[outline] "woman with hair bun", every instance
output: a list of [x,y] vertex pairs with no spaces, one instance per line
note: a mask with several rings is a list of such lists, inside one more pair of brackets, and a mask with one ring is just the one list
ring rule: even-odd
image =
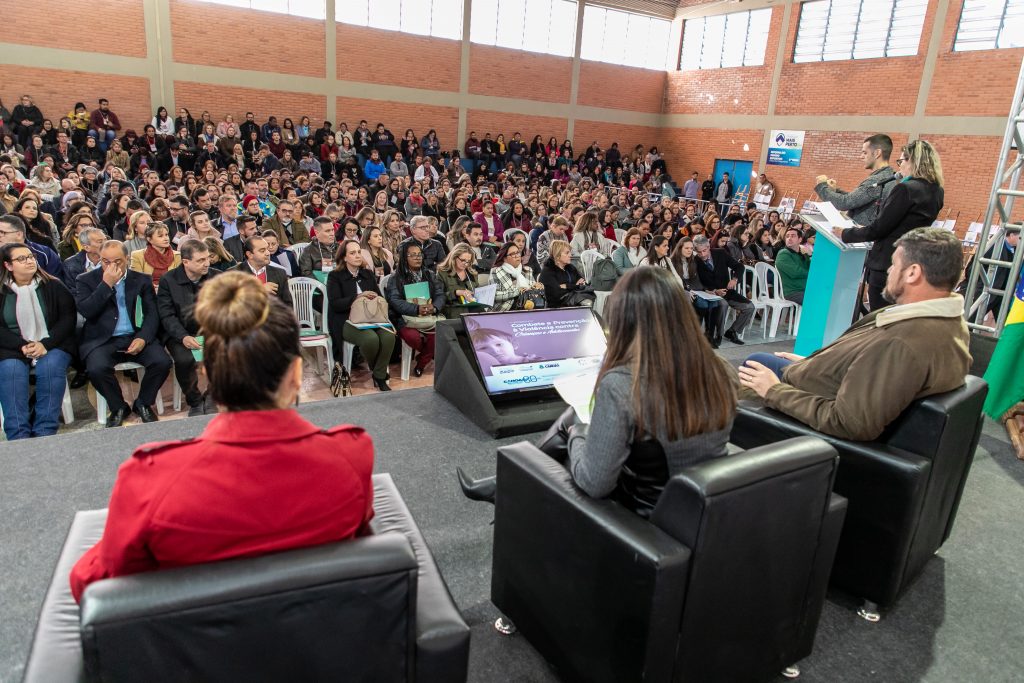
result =
[[[212,398],[221,411],[195,440],[144,444],[121,466],[112,492],[104,535],[74,566],[69,581],[76,602],[88,584],[102,578],[261,554],[343,540],[362,533],[373,515],[373,444],[362,428],[346,424],[323,430],[301,417],[294,409],[302,383],[299,328],[292,310],[267,293],[258,279],[241,273],[224,273],[204,284],[193,313],[205,338],[204,361]],[[260,369],[248,373],[238,368]]]

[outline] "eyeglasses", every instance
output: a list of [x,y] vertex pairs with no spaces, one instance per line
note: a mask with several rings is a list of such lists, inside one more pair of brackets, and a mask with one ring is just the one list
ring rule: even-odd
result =
[[30,254],[17,257],[10,259],[14,262],[20,263],[22,264],[30,262],[36,262],[37,259],[35,255]]
[[411,260],[418,259],[422,259],[423,257],[422,253],[420,252],[413,252],[407,254],[407,258]]
[[908,161],[908,159],[904,157],[901,156],[897,161],[898,164],[901,164],[907,161]]
[[459,258],[458,261],[459,262],[465,265],[468,265],[473,263],[473,259],[471,258],[468,259],[464,258]]
[[521,254],[518,252],[511,252],[511,251],[506,254],[506,259],[516,258],[520,258]]

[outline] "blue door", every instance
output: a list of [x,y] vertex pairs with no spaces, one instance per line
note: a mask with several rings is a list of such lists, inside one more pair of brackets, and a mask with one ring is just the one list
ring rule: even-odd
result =
[[714,169],[714,177],[716,188],[722,180],[724,173],[728,173],[733,186],[734,193],[741,190],[746,190],[749,197],[749,190],[752,178],[752,161],[736,160],[716,159]]

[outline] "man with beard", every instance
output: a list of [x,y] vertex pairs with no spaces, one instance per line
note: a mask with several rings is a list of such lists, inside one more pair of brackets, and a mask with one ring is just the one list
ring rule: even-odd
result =
[[851,440],[872,441],[915,400],[961,387],[972,361],[968,349],[969,333],[963,318],[964,302],[960,295],[952,293],[963,267],[962,245],[950,231],[919,227],[898,239],[883,294],[892,305],[870,312],[831,344],[805,358],[789,353],[755,353],[739,369],[740,381],[745,390],[743,398],[760,397],[767,406],[795,418],[819,432]]

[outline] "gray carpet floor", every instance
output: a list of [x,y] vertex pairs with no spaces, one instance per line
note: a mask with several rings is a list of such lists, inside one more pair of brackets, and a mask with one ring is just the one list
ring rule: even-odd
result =
[[[814,654],[802,663],[802,681],[829,683],[861,681],[995,682],[1024,680],[1024,546],[1022,542],[1024,463],[1017,461],[1000,426],[987,422],[951,538],[894,609],[875,625],[855,617],[849,597],[831,594],[820,624]],[[456,600],[472,628],[470,681],[554,681],[558,679],[522,636],[499,636],[490,625],[498,615],[489,600],[492,507],[462,498],[453,473],[457,464],[478,476],[493,473],[495,447],[518,439],[494,440],[465,419],[429,388],[313,403],[299,408],[308,419],[323,426],[349,421],[366,427],[376,443],[376,471],[390,472],[425,535]],[[0,682],[20,680],[42,599],[70,520],[76,510],[105,507],[118,465],[138,443],[196,435],[210,418],[192,418],[179,421],[63,435],[0,447]],[[736,363],[747,351],[723,348],[723,354]],[[765,351],[791,347],[791,343],[757,347]]]

